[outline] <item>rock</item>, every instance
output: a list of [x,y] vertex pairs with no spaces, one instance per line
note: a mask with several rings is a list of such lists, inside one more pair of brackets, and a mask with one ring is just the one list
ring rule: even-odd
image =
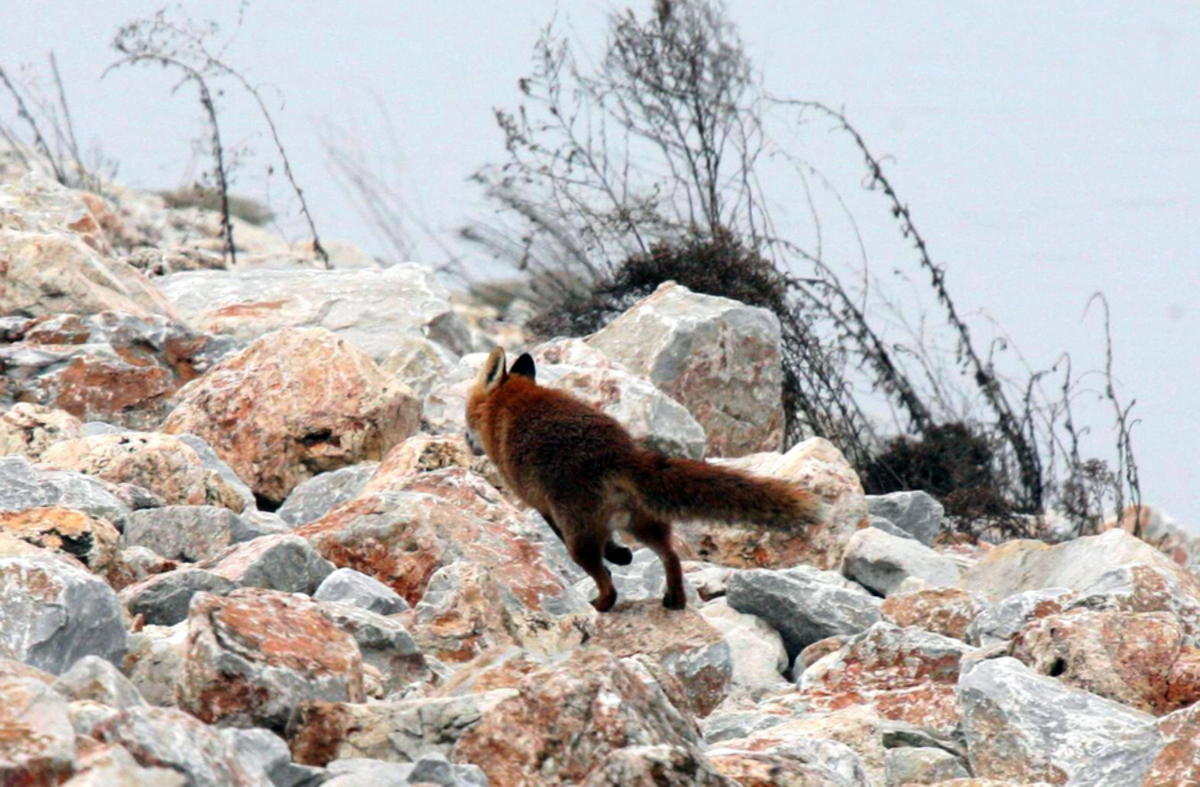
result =
[[1157,727],[1165,742],[1147,771],[1141,787],[1172,787],[1200,783],[1200,703],[1160,718]]
[[119,568],[118,547],[121,536],[113,525],[103,519],[96,519],[73,509],[58,507],[39,507],[17,512],[0,512],[0,533],[5,533],[35,546],[73,558],[93,573],[110,580],[115,576]]
[[119,710],[146,705],[145,701],[132,683],[111,662],[96,656],[84,656],[76,662],[54,682],[52,688],[69,701],[90,700]]
[[179,565],[174,561],[166,560],[151,550],[141,547],[130,547],[120,551],[118,558],[118,576],[110,579],[110,584],[114,589],[119,591],[148,577],[175,569]]
[[170,626],[187,619],[189,606],[194,595],[201,592],[217,595],[227,595],[238,587],[236,582],[207,570],[195,567],[185,567],[154,575],[126,587],[120,592],[120,598],[132,615],[141,615],[145,623],[160,626]]
[[190,787],[269,787],[270,783],[249,772],[241,763],[235,750],[213,729],[184,712],[167,708],[139,707],[126,710],[96,728],[96,737],[103,742],[120,745],[129,751],[140,764],[166,767],[184,774]]
[[865,781],[846,782],[818,765],[798,761],[794,756],[754,752],[720,750],[709,753],[714,766],[723,775],[742,787],[843,787],[848,784],[865,785]]
[[0,585],[5,591],[0,597],[0,657],[11,658],[55,674],[61,674],[83,656],[96,655],[118,664],[124,656],[127,634],[122,609],[116,595],[106,583],[80,568],[75,568],[60,560],[42,557],[0,558]]
[[1106,572],[1072,598],[1063,598],[1064,609],[1110,610],[1130,613],[1151,612],[1169,612],[1178,620],[1186,635],[1195,641],[1200,640],[1200,589],[1193,578],[1163,565],[1129,564]]
[[853,705],[873,707],[883,718],[905,721],[946,734],[955,729],[961,719],[957,698],[960,659],[972,649],[960,641],[912,628],[903,629],[881,621],[848,641],[842,649],[821,659],[806,669],[799,682],[800,692],[811,711],[836,710]]
[[467,730],[455,745],[451,759],[457,762],[472,762],[482,767],[493,787],[533,783],[578,783],[584,781],[612,751],[632,746],[659,745],[689,746],[695,743],[689,724],[669,704],[655,703],[648,688],[609,652],[585,647],[526,677],[517,685],[518,696],[503,699],[482,714],[479,724]]
[[421,784],[426,783],[440,785],[440,787],[488,787],[487,777],[478,766],[468,764],[464,765],[450,763],[444,756],[434,753],[425,755],[415,762],[408,778],[410,784]]
[[71,472],[49,471],[34,467],[23,457],[0,457],[0,511],[24,511],[32,508],[54,506],[82,511],[92,517],[112,522],[121,521],[130,511],[129,507],[116,496],[109,485],[97,479]]
[[424,336],[459,354],[469,351],[469,337],[465,323],[452,311],[447,292],[428,269],[412,263],[375,270],[255,270],[180,273],[162,277],[155,283],[188,323],[207,332],[229,335],[250,341],[278,329],[325,328],[369,354],[378,363],[393,349],[397,335]]
[[960,679],[960,696],[971,767],[974,776],[1018,783],[1040,781],[1084,787],[1120,787],[1142,785],[1142,779],[1164,743],[1152,717],[1031,672],[1015,659],[1003,658],[982,662]]
[[1060,613],[1075,594],[1067,588],[1046,588],[1016,593],[984,608],[968,628],[966,641],[977,646],[988,646],[1007,642],[1014,636],[1031,620]]
[[1145,712],[1160,715],[1200,701],[1200,688],[1192,671],[1199,650],[1184,647],[1182,629],[1174,615],[1164,612],[1140,613],[1076,610],[1032,620],[1012,641],[1011,654],[1035,672],[1057,678],[1065,685],[1079,688]]
[[812,438],[796,445],[785,454],[769,453],[716,462],[762,476],[788,480],[819,495],[826,506],[821,523],[805,527],[794,533],[766,531],[756,526],[723,525],[706,522],[680,522],[675,530],[686,557],[695,557],[722,565],[743,568],[781,568],[805,563],[825,569],[838,569],[849,537],[866,523],[866,504],[858,477],[839,450],[823,438]]
[[290,533],[262,537],[231,547],[221,554],[205,562],[202,567],[242,587],[254,587],[292,593],[313,594],[325,579],[333,573],[335,566],[327,560],[305,539]]
[[347,604],[334,602],[323,602],[318,605],[320,610],[337,628],[353,637],[362,655],[364,663],[378,670],[382,680],[382,691],[386,694],[404,690],[412,683],[430,681],[432,674],[424,655],[405,626],[398,620]]
[[458,357],[436,342],[419,335],[407,333],[391,337],[391,348],[379,363],[382,370],[395,376],[422,398],[434,387],[442,383],[458,363]]
[[1158,507],[1144,504],[1139,506],[1127,506],[1120,517],[1107,520],[1103,525],[1103,529],[1119,528],[1142,539],[1152,545],[1178,565],[1196,574],[1200,564],[1200,539],[1178,523]]
[[698,612],[722,635],[729,647],[732,661],[731,693],[746,693],[753,700],[767,692],[786,688],[787,682],[783,677],[790,663],[781,635],[761,618],[738,612],[730,608],[726,599],[720,597],[698,608]]
[[126,520],[121,540],[124,545],[146,547],[165,559],[189,562],[199,562],[221,553],[232,544],[252,536],[239,517],[227,508],[211,506],[172,506],[133,512]]
[[914,540],[891,535],[870,526],[855,533],[847,544],[842,565],[842,573],[873,591],[885,596],[897,591],[901,583],[912,576],[918,578],[933,586],[950,586],[957,582],[960,574],[957,563]]
[[172,626],[146,624],[141,631],[129,635],[125,672],[143,698],[151,705],[169,707],[176,706],[176,688],[181,674],[187,636],[187,623],[183,622]]
[[880,610],[884,620],[901,627],[914,626],[936,634],[968,642],[968,629],[983,609],[983,604],[979,598],[957,588],[937,588],[910,593],[898,593],[891,595],[883,601]]
[[82,423],[66,411],[49,408],[38,404],[23,402],[14,405],[0,416],[0,455],[21,455],[33,462],[38,462],[43,452],[55,443],[80,437],[82,433]]
[[942,530],[944,507],[934,498],[923,491],[906,491],[880,495],[870,495],[866,497],[870,516],[883,518],[927,546],[932,546],[937,536]]
[[302,482],[296,486],[276,513],[292,528],[315,521],[337,506],[357,495],[376,472],[380,462],[364,462],[317,475]]
[[0,676],[0,784],[18,786],[57,785],[69,778],[75,768],[76,736],[70,719],[66,700],[37,678]]
[[700,423],[708,437],[706,456],[735,456],[780,449],[783,433],[781,334],[777,317],[766,309],[751,307],[728,299],[693,293],[684,287],[668,281],[586,341],[685,406]]
[[141,768],[124,747],[114,744],[89,753],[80,760],[77,775],[65,783],[63,787],[187,787],[189,781],[183,774],[168,768],[154,767]]
[[58,443],[44,453],[43,462],[59,469],[84,473],[116,484],[133,483],[151,490],[169,504],[196,505],[218,505],[239,512],[245,503],[218,473],[204,467],[198,454],[188,445],[174,436],[155,433],[124,432],[116,434],[92,436]]
[[653,746],[633,746],[612,751],[582,784],[586,787],[737,787],[743,784],[720,774],[695,748],[676,745],[657,745]]
[[886,784],[890,787],[901,787],[905,785],[925,785],[936,784],[953,779],[964,779],[970,776],[957,757],[938,749],[928,748],[901,747],[888,749],[886,763]]
[[[661,601],[664,596],[666,588],[666,575],[661,561],[653,551],[647,548],[633,550],[633,561],[627,565],[610,565],[611,575],[620,600],[633,602],[650,600]],[[595,582],[589,577],[585,577],[574,583],[573,587],[576,592],[588,598],[595,595]],[[688,605],[694,607],[700,606],[700,596],[684,576],[684,589]]]
[[229,726],[261,726],[274,730],[284,730],[293,706],[312,700],[358,702],[363,700],[362,656],[353,638],[336,628],[313,601],[283,593],[245,587],[224,598],[206,594],[198,596],[191,605],[183,676],[179,688],[179,706],[209,724],[220,722]]
[[331,763],[328,771],[334,777],[325,784],[329,787],[404,787],[408,785],[437,785],[441,787],[487,787],[487,780],[480,769],[472,765],[452,765],[441,754],[427,754],[411,764],[399,764],[359,758],[342,759]]
[[718,710],[702,721],[702,733],[705,743],[710,747],[723,741],[745,738],[758,731],[787,722],[789,718],[779,714],[770,714],[753,711],[741,711],[723,712]]
[[405,386],[388,378],[362,351],[322,329],[285,329],[262,338],[178,391],[179,404],[162,427],[168,433],[192,432],[207,441],[241,478],[248,482],[258,497],[273,506],[282,503],[300,482],[322,472],[378,458],[416,430],[420,416],[420,403]]
[[371,577],[349,568],[341,568],[334,571],[324,579],[313,595],[317,601],[342,602],[382,615],[390,615],[410,609],[408,603],[388,586]]
[[829,636],[858,634],[880,620],[880,602],[858,586],[831,572],[822,572],[807,565],[781,571],[757,570],[739,572],[729,579],[727,594],[728,605],[736,611],[756,615],[775,627],[781,634],[790,658],[794,658],[805,647]]
[[219,731],[226,743],[236,754],[247,771],[258,776],[264,782],[279,787],[312,787],[323,782],[326,776],[322,771],[292,763],[290,752],[285,741],[268,730],[259,728],[246,729],[226,728]]
[[[435,436],[424,434],[418,434],[404,441],[389,452],[364,486],[355,495],[365,495],[373,493],[404,491],[414,482],[414,476],[450,468],[476,469],[477,464],[463,434]],[[510,506],[511,512],[517,511]]]
[[240,345],[231,339],[196,333],[180,323],[160,317],[144,318],[121,312],[106,312],[89,316],[66,314],[26,321],[6,336],[9,343],[0,346],[0,402],[30,402],[58,408],[79,419],[111,422],[130,429],[154,430],[169,411],[171,396],[185,383],[199,376]]
[[799,685],[803,672],[826,656],[841,650],[851,638],[845,635],[835,635],[815,642],[801,650],[794,660],[792,669],[794,681]]

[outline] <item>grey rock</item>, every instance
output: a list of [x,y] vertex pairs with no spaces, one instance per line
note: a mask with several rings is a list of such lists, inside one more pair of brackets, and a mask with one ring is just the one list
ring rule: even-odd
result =
[[53,686],[58,693],[70,700],[89,700],[121,710],[131,707],[143,706],[147,704],[134,685],[111,662],[96,656],[85,656],[74,663],[71,668],[58,677]]
[[249,536],[237,514],[222,506],[201,506],[174,505],[141,511],[135,511],[126,518],[122,539],[122,546],[140,546],[150,549],[165,559],[196,563],[216,555],[238,540],[237,536]]
[[292,528],[318,520],[336,506],[354,497],[371,478],[379,466],[379,462],[366,462],[320,474],[305,480],[295,487],[281,507],[275,512]]
[[870,527],[880,530],[891,535],[896,536],[901,538],[916,539],[912,534],[898,527],[889,520],[879,516],[869,515],[869,521]]
[[971,775],[957,757],[939,749],[906,747],[901,747],[888,750],[885,767],[887,787],[901,787],[912,784],[932,784],[953,779],[967,778]]
[[458,357],[440,344],[425,337],[411,334],[403,334],[395,337],[393,347],[379,365],[385,371],[395,375],[422,398],[436,385],[441,383],[458,362]]
[[202,566],[242,587],[253,587],[311,595],[334,570],[335,566],[323,557],[306,539],[290,534],[263,536],[231,547],[223,553],[204,562]]
[[1018,633],[1031,618],[1038,614],[1040,609],[1050,608],[1056,612],[1074,592],[1066,588],[1046,588],[1017,593],[985,607],[966,629],[967,641],[973,645],[986,647],[1006,642]]
[[761,618],[736,611],[729,607],[727,598],[718,598],[703,605],[698,611],[722,636],[729,647],[733,664],[731,691],[736,694],[747,694],[754,700],[768,692],[784,689],[789,685],[782,675],[790,665],[781,635]]
[[11,658],[57,675],[63,673],[83,656],[96,655],[118,665],[125,655],[127,632],[122,608],[116,594],[103,580],[62,560],[51,557],[31,556],[0,559],[0,657]]
[[241,512],[233,532],[233,543],[240,543],[264,536],[290,533],[293,529],[277,513],[260,511],[255,509]]
[[423,756],[415,762],[409,777],[409,784],[431,783],[445,787],[486,787],[488,780],[486,776],[478,766],[468,764],[462,765],[449,763],[443,754],[431,753]]
[[888,749],[897,748],[931,748],[940,749],[961,759],[965,760],[967,756],[966,747],[956,738],[942,734],[924,727],[919,727],[907,722],[883,718],[879,722],[883,746]]
[[431,675],[428,664],[416,642],[407,629],[400,621],[345,603],[321,601],[320,609],[337,627],[355,639],[365,663],[378,669],[383,677],[383,689],[387,694],[399,691],[414,681],[427,679]]
[[475,765],[450,763],[441,753],[429,753],[410,763],[396,763],[370,759],[352,758],[336,760],[329,765],[328,770],[335,777],[325,784],[331,787],[374,787],[378,785],[404,787],[411,785],[438,785],[442,787],[487,787],[488,779],[481,769]]
[[191,433],[184,433],[175,435],[198,454],[203,468],[214,471],[228,484],[245,503],[244,513],[252,511],[256,508],[256,499],[250,487],[240,479],[230,466],[221,459],[215,451],[203,438]]
[[90,736],[97,726],[111,719],[120,713],[119,709],[91,700],[73,700],[68,703],[69,715],[73,727],[77,735],[85,735]]
[[111,745],[102,752],[89,756],[87,770],[78,774],[65,783],[62,787],[188,787],[189,783],[185,775],[169,768],[157,767],[141,767],[125,747],[118,745]]
[[132,615],[141,614],[147,624],[170,626],[187,619],[190,601],[196,593],[205,592],[225,596],[238,587],[237,583],[204,569],[195,567],[185,567],[172,571],[155,575],[122,590],[120,597]]
[[923,544],[930,546],[941,531],[945,508],[934,498],[923,491],[907,491],[875,496],[867,495],[868,509],[870,516],[886,519],[898,528],[910,534]]
[[236,752],[244,768],[277,787],[313,787],[326,781],[330,777],[324,769],[298,765],[291,761],[291,754],[285,741],[270,731],[262,728],[239,729],[227,728],[219,731],[227,744]]
[[184,622],[171,626],[147,625],[139,632],[129,635],[126,673],[143,698],[151,705],[163,707],[175,707],[177,700],[177,685],[182,675],[188,625]]
[[758,569],[737,572],[728,580],[726,597],[730,607],[740,612],[756,615],[769,623],[781,633],[790,660],[810,644],[834,635],[853,635],[865,630],[880,619],[880,600],[834,572],[822,571],[808,565],[779,571]]
[[0,457],[0,511],[19,511],[42,506],[61,506],[82,511],[93,517],[118,522],[131,512],[129,507],[110,491],[110,486],[97,479],[78,473],[35,469],[25,457],[17,456]]
[[952,586],[959,580],[960,572],[956,562],[915,540],[891,535],[870,526],[856,532],[849,540],[842,560],[842,573],[871,590],[885,596],[897,591],[902,582],[909,577],[921,578],[930,586]]
[[374,578],[350,568],[340,568],[329,574],[316,590],[313,597],[319,601],[342,602],[382,615],[390,615],[410,609],[408,603],[391,588]]
[[710,746],[722,741],[745,738],[754,733],[786,722],[790,718],[777,714],[770,714],[753,711],[742,711],[738,712],[715,712],[701,722],[701,730],[705,743]]

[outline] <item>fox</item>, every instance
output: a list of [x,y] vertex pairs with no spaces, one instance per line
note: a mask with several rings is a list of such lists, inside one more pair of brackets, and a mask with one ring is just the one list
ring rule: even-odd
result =
[[825,505],[816,494],[783,480],[760,477],[698,460],[672,457],[641,447],[618,421],[569,393],[537,384],[534,358],[525,352],[507,369],[504,348],[493,348],[473,382],[466,401],[466,439],[473,453],[490,458],[507,486],[521,501],[538,511],[558,538],[563,541],[572,560],[595,581],[599,596],[591,603],[601,613],[612,609],[618,597],[605,561],[621,566],[632,562],[632,551],[613,540],[615,526],[655,552],[665,568],[666,582],[663,606],[674,611],[687,607],[680,560],[672,543],[672,520],[699,519],[731,523],[750,522],[765,528],[791,532],[820,520]]

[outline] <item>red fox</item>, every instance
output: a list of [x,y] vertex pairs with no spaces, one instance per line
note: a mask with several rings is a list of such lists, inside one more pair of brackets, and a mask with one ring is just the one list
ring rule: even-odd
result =
[[686,604],[680,561],[672,545],[670,520],[687,518],[756,523],[769,528],[791,531],[819,519],[823,505],[816,495],[781,480],[764,478],[694,460],[669,457],[640,448],[619,422],[567,393],[537,385],[533,357],[524,353],[507,370],[504,350],[494,348],[476,378],[467,402],[467,439],[476,454],[486,453],[516,496],[538,511],[567,548],[573,560],[594,579],[600,595],[591,604],[601,612],[610,610],[618,598],[604,560],[620,565],[631,563],[632,551],[612,541],[613,515],[628,514],[628,523],[620,527],[657,553],[665,568],[667,584],[663,605],[669,609],[683,609]]

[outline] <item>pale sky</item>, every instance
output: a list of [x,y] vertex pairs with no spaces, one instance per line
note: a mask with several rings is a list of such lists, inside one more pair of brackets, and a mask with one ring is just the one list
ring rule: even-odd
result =
[[[1200,478],[1194,453],[1200,441],[1200,305],[1200,36],[1195,2],[1096,3],[1092,2],[927,3],[728,1],[729,14],[771,92],[841,107],[867,138],[911,211],[963,312],[985,314],[1006,330],[1033,368],[1048,367],[1063,350],[1071,350],[1077,371],[1104,363],[1099,311],[1083,312],[1092,292],[1104,291],[1112,305],[1115,369],[1124,401],[1137,398],[1135,440],[1145,498],[1200,533]],[[355,129],[369,156],[390,160],[376,105],[378,97],[394,120],[404,161],[402,190],[432,229],[446,233],[488,210],[466,177],[504,153],[491,108],[516,105],[516,80],[527,73],[538,30],[555,12],[598,52],[608,3],[529,0],[506,2],[293,2],[254,0],[225,56],[254,82],[273,85],[286,101],[275,117],[323,236],[385,251],[330,177],[317,133],[324,122]],[[181,185],[201,166],[189,141],[204,130],[190,86],[172,96],[170,77],[156,71],[121,71],[99,78],[115,56],[108,44],[119,23],[155,11],[162,3],[0,0],[0,62],[11,71],[28,62],[41,69],[53,48],[66,82],[78,134],[120,162],[119,181],[148,189]],[[799,151],[837,183],[862,230],[873,274],[886,279],[895,268],[923,281],[880,196],[861,191],[861,159],[828,125],[814,122],[795,137]],[[247,103],[227,99],[226,138],[256,151],[243,168],[236,189],[261,198],[267,141]],[[194,19],[214,18],[232,31],[238,2],[185,3]],[[1093,422],[1097,451],[1113,442],[1107,412],[1080,399],[1081,413]],[[844,241],[846,261],[857,259],[844,228],[829,219],[830,258]],[[804,215],[786,194],[777,196],[782,215]],[[981,318],[975,334],[985,349],[992,329]],[[282,226],[299,237],[301,227],[294,217]],[[436,262],[436,249],[426,243],[421,254]],[[6,95],[0,110],[11,121]]]

